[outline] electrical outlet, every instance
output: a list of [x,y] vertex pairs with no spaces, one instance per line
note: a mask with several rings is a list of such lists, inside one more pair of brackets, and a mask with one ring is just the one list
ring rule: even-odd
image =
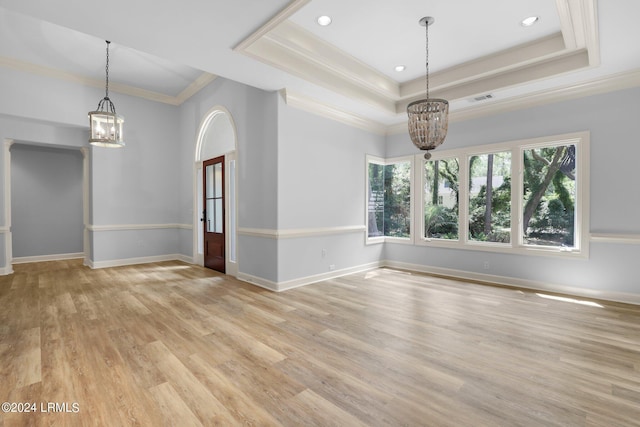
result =
[[484,270],[489,270],[490,266],[490,265],[488,261],[484,261],[483,266]]
[[331,271],[335,270],[336,267],[335,264],[331,264],[330,266],[329,264],[329,270]]
[[323,258],[325,258],[327,254],[327,250],[326,249],[322,249],[321,252],[322,259]]

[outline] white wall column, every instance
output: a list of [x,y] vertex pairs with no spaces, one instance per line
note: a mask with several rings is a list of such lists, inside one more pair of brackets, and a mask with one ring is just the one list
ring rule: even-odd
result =
[[13,273],[12,264],[12,244],[11,221],[11,154],[10,149],[15,140],[9,139],[5,139],[4,142],[4,205],[5,212],[4,213],[5,222],[3,229],[5,236],[5,265],[3,273],[5,274],[9,274]]

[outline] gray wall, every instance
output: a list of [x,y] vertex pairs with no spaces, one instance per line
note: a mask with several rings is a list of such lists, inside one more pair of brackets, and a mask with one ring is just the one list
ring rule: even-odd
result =
[[[256,229],[275,229],[277,225],[277,94],[264,91],[219,77],[182,105],[180,109],[180,169],[179,193],[180,219],[182,223],[193,224],[193,195],[195,152],[199,127],[207,114],[213,107],[222,106],[230,112],[236,126],[238,149],[237,169],[238,173],[238,227]],[[237,243],[237,259],[240,272],[272,281],[277,279],[276,245],[274,240],[239,233]],[[180,230],[180,247],[183,254],[191,257],[193,244],[193,230]]]
[[382,257],[383,245],[365,245],[365,231],[353,232],[334,232],[307,235],[319,229],[358,226],[365,226],[365,154],[383,156],[385,148],[385,136],[371,133],[288,106],[283,100],[279,99],[278,120],[278,230],[303,230],[303,237],[278,239],[278,281],[283,282],[336,271],[344,270],[376,262]]
[[12,250],[14,258],[47,255],[79,253],[83,252],[83,235],[82,168],[83,156],[79,150],[61,149],[33,145],[15,144],[11,147]]
[[[640,107],[640,87],[629,90],[588,97],[472,120],[450,124],[449,134],[442,148],[455,148],[590,130],[591,153],[590,172],[590,232],[595,233],[615,233],[640,234],[640,192],[637,187],[637,164],[640,154],[637,118]],[[640,282],[635,264],[640,257],[640,245],[591,241],[589,259],[560,259],[556,257],[512,255],[464,250],[456,250],[406,245],[386,244],[386,259],[400,262],[515,278],[531,281],[605,292],[640,293]],[[416,153],[407,134],[390,136],[387,147],[387,157]],[[490,261],[491,271],[482,271],[483,261]]]
[[[179,223],[179,182],[181,171],[177,166],[180,148],[178,107],[115,93],[112,98],[120,113],[125,116],[125,149],[107,149],[94,147],[90,148],[90,226],[103,227],[89,234],[91,259],[96,265],[118,262],[125,258],[171,257],[180,251],[179,233],[175,226],[171,228],[153,228],[158,225]],[[101,90],[69,82],[0,67],[0,140],[9,139],[35,142],[43,145],[87,147],[87,113],[105,95]],[[131,225],[138,227],[134,232],[125,229]]]
[[[139,227],[129,230],[126,225],[183,224],[193,226],[193,169],[197,130],[209,109],[219,104],[229,110],[237,126],[239,214],[238,259],[240,272],[274,282],[294,281],[327,273],[330,264],[340,271],[384,259],[427,267],[438,267],[481,274],[484,261],[490,261],[492,275],[598,291],[640,293],[634,263],[640,256],[639,245],[592,241],[590,258],[570,260],[544,256],[527,256],[396,244],[364,245],[364,232],[313,234],[317,229],[364,225],[365,154],[390,157],[416,153],[406,134],[382,137],[286,106],[278,93],[269,93],[219,77],[180,107],[169,106],[114,93],[114,101],[125,116],[127,147],[121,150],[91,149],[91,224],[104,228],[90,234],[92,259],[98,262],[179,254],[190,258],[193,232],[188,227],[168,228]],[[588,130],[591,134],[591,232],[639,234],[640,194],[636,187],[636,163],[640,155],[637,128],[637,114],[640,109],[640,88],[589,97],[450,124],[447,149]],[[4,138],[75,147],[86,145],[86,113],[103,95],[101,90],[0,67],[0,141]],[[301,238],[275,238],[278,231],[303,230]],[[6,225],[0,208],[1,226]],[[4,247],[0,241],[0,256]]]
[[[112,97],[118,109],[125,116],[125,147],[117,149],[91,147],[91,191],[92,195],[91,222],[94,226],[108,228],[93,230],[93,261],[99,265],[107,265],[111,262],[136,258],[171,256],[179,253],[178,228],[157,228],[179,223],[179,179],[181,172],[175,160],[179,157],[180,145],[178,107],[157,103],[122,95]],[[126,229],[131,225],[138,228],[132,230]]]
[[[9,139],[20,141],[27,141],[59,147],[79,148],[87,142],[87,130],[71,126],[54,124],[38,120],[8,116],[0,113],[0,144]],[[0,226],[6,227],[4,199],[4,190],[5,186],[4,177],[4,158],[5,150],[3,145],[0,150],[0,167],[2,171],[0,175],[0,217]],[[7,233],[0,233],[0,271],[8,272],[10,265],[6,258],[5,247]],[[0,96],[0,109],[5,108],[8,100]],[[0,87],[12,83],[0,80]]]

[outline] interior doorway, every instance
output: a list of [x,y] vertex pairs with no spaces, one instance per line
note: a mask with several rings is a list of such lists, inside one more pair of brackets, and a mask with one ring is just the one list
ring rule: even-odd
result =
[[[75,147],[26,141],[18,141],[11,139],[4,139],[4,204],[5,228],[4,232],[5,242],[4,254],[5,258],[5,267],[0,269],[0,274],[9,274],[13,272],[12,264],[22,262],[33,262],[75,258],[84,258],[85,265],[89,262],[90,254],[90,247],[86,225],[89,219],[89,153],[87,147]],[[37,244],[35,250],[42,252],[28,253],[34,247],[21,247],[14,252],[14,247],[19,241],[14,242],[13,230],[15,226],[19,228],[20,224],[13,224],[12,215],[16,220],[29,215],[34,209],[20,210],[18,204],[12,206],[12,148],[16,142],[15,146],[32,147],[38,151],[38,147],[43,151],[51,150],[61,153],[79,150],[81,158],[81,173],[80,182],[73,183],[81,186],[82,217],[71,226],[78,229],[72,231],[81,233],[82,244],[70,250],[50,246],[67,238],[63,227],[70,226],[66,222],[64,226],[51,222],[47,217],[35,219],[44,226],[44,231],[28,230],[39,235],[40,240],[28,237],[22,241],[31,244],[34,240]],[[59,177],[54,180],[48,179],[39,179],[38,182],[46,182],[42,185],[49,186],[43,189],[46,197],[33,196],[41,202],[51,196],[56,196],[49,191],[53,181],[58,181]],[[51,234],[61,228],[64,237],[62,240]],[[26,179],[20,178],[15,183],[24,186]],[[55,172],[55,166],[46,164],[46,168]],[[51,214],[50,210],[44,209],[45,214]],[[78,200],[77,196],[73,196],[73,200]],[[12,213],[16,208],[20,212],[16,212]],[[78,179],[77,172],[74,179]],[[65,184],[65,191],[69,189]],[[81,252],[77,252],[80,247]],[[73,217],[77,216],[74,212]],[[59,198],[63,196],[58,194]]]
[[236,254],[237,194],[237,149],[236,128],[231,115],[224,107],[216,106],[205,115],[199,130],[195,153],[193,198],[194,202],[194,223],[193,243],[194,263],[220,271],[236,277],[238,270],[238,260]]

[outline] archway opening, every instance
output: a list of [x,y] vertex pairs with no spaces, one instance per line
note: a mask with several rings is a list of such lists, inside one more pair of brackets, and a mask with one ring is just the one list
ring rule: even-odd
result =
[[235,276],[237,275],[238,265],[236,246],[237,210],[237,136],[235,124],[231,115],[224,107],[216,106],[205,115],[199,128],[195,152],[193,197],[194,207],[194,229],[193,238],[194,246],[193,251],[195,264],[204,265],[206,214],[203,173],[203,162],[219,157],[224,155],[224,219],[225,261],[226,273]]

